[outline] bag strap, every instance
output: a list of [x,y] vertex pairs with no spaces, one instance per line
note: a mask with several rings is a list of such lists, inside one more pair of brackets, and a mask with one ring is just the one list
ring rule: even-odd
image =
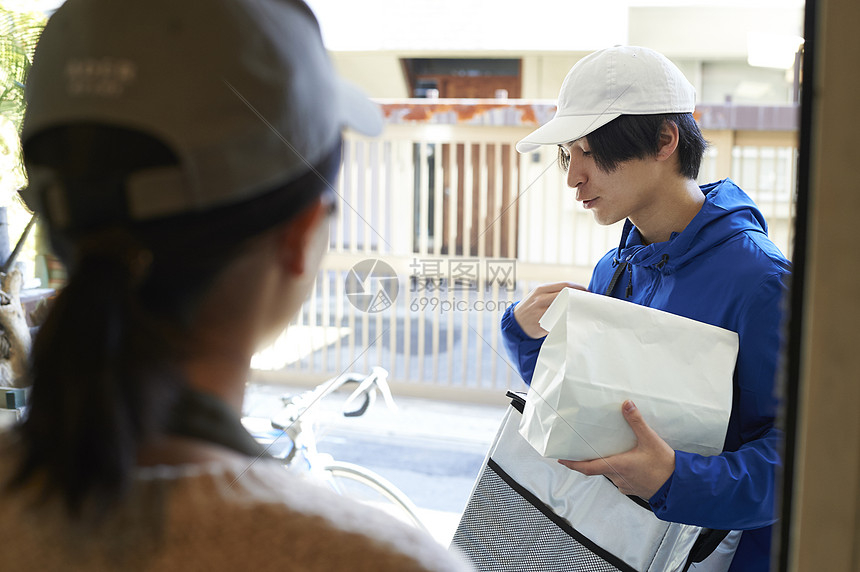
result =
[[511,406],[513,407],[522,414],[524,410],[526,394],[523,392],[516,392],[509,390],[506,393],[506,397],[511,400]]
[[696,540],[690,552],[686,563],[683,572],[687,572],[692,564],[701,562],[715,551],[718,546],[726,537],[731,531],[703,528]]

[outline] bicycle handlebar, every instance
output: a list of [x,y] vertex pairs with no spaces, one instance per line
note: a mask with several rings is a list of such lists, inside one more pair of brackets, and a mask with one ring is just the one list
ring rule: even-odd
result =
[[[347,372],[325,382],[310,391],[295,395],[281,397],[288,414],[279,416],[277,420],[273,419],[272,424],[276,429],[284,429],[291,426],[308,409],[329,394],[350,383],[357,383],[358,387],[351,393],[344,404],[343,415],[347,417],[357,417],[363,415],[375,401],[377,392],[381,393],[388,408],[396,410],[397,406],[394,401],[387,381],[388,371],[382,367],[374,366],[369,374],[363,374],[355,372]],[[350,409],[351,405],[361,397],[363,402],[354,409]]]
[[[396,409],[387,380],[388,375],[388,371],[378,366],[374,366],[370,374],[359,379],[355,379],[354,374],[347,374],[348,378],[333,389],[350,382],[358,383],[359,385],[347,399],[344,405],[343,415],[347,417],[357,417],[363,415],[367,410],[375,401],[377,391],[381,393],[386,404],[389,409]],[[350,410],[349,405],[359,397],[363,397],[363,402],[358,408]]]

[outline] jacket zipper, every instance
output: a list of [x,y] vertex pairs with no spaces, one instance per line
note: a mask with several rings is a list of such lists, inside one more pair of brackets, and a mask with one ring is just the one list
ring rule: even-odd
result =
[[633,293],[633,287],[632,282],[633,276],[632,269],[632,264],[627,263],[628,277],[628,282],[625,297],[630,298]]
[[661,261],[655,265],[657,272],[657,276],[653,283],[653,286],[650,292],[647,301],[643,304],[650,307],[654,297],[656,293],[659,290],[662,280],[663,273],[658,271],[668,262],[669,255],[663,254]]

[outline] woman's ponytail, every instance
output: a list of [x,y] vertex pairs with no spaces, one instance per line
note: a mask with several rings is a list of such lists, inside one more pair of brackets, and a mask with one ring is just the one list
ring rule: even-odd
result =
[[152,255],[125,230],[101,231],[80,243],[78,259],[71,271],[69,282],[55,301],[55,306],[36,337],[32,352],[30,413],[19,429],[24,455],[14,483],[22,483],[37,475],[42,476],[45,490],[58,492],[72,515],[80,513],[85,500],[93,499],[105,509],[125,491],[141,442],[163,422],[153,412],[169,410],[170,396],[176,393],[176,376],[166,371],[170,352],[153,318],[141,308],[138,290],[148,271]]
[[161,142],[145,134],[114,126],[85,124],[53,128],[29,139],[25,151],[28,161],[52,171],[70,204],[67,225],[49,225],[55,252],[68,264],[70,277],[33,344],[30,373],[32,386],[28,416],[18,428],[21,456],[11,487],[39,483],[46,496],[61,498],[73,516],[93,505],[106,510],[120,500],[132,481],[139,449],[151,439],[168,434],[168,422],[185,381],[179,368],[200,350],[193,336],[197,310],[221,271],[251,246],[256,236],[287,221],[331,189],[327,181],[333,180],[340,166],[341,146],[339,141],[314,168],[249,200],[152,220],[136,220],[127,211],[125,181],[139,169],[178,164],[177,157]]

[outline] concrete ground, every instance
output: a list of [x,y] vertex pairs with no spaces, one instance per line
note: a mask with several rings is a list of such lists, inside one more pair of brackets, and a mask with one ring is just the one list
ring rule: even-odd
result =
[[[346,396],[336,392],[321,401],[316,412],[318,419],[316,432],[319,452],[329,454],[337,460],[358,464],[379,474],[403,491],[418,507],[419,516],[435,538],[445,546],[449,544],[486,454],[507,407],[442,401],[395,396],[397,410],[388,410],[380,397],[363,417],[343,417],[341,412]],[[255,384],[247,386],[244,415],[254,418],[269,418],[281,410],[280,395],[296,393],[303,390],[284,386]]]

